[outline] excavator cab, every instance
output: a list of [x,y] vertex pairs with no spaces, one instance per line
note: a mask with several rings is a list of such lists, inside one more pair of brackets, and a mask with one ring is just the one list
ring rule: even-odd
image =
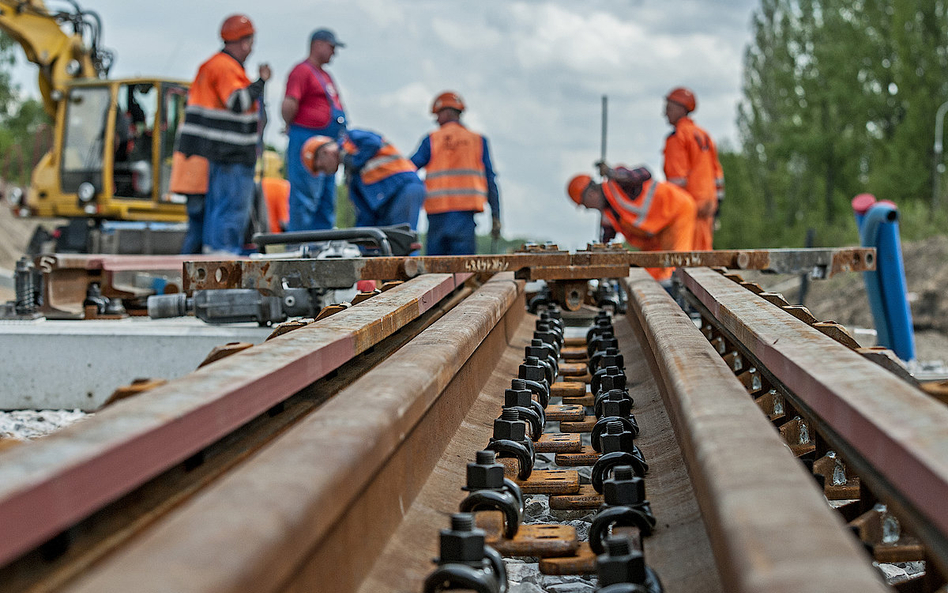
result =
[[57,132],[52,149],[34,169],[33,182],[24,205],[33,215],[51,217],[80,217],[132,221],[139,220],[177,222],[187,220],[183,201],[168,190],[175,133],[182,120],[187,88],[185,83],[139,79],[77,82],[67,85],[57,113]]

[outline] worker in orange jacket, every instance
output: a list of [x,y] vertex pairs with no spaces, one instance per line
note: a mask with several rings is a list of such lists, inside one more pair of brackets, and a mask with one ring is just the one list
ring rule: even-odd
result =
[[[695,203],[685,191],[670,183],[653,180],[649,171],[643,167],[632,169],[620,166],[614,169],[602,162],[599,168],[605,180],[602,184],[594,183],[589,175],[577,175],[572,178],[567,187],[567,192],[573,201],[584,207],[601,211],[603,216],[603,225],[622,234],[628,243],[644,251],[692,251],[696,211]],[[648,272],[658,281],[670,280],[673,269],[669,268],[648,268]]]
[[707,132],[696,125],[688,115],[696,109],[696,100],[693,92],[686,88],[679,87],[672,90],[666,97],[665,114],[668,122],[676,128],[667,138],[664,150],[664,171],[667,181],[685,189],[693,197],[697,210],[697,221],[695,227],[694,250],[711,250],[712,246],[714,219],[724,195],[724,185],[723,172],[718,158],[715,144]]
[[184,123],[180,128],[176,150],[186,158],[197,156],[206,159],[208,167],[202,238],[204,253],[241,253],[250,216],[254,191],[254,166],[256,162],[259,127],[258,100],[263,96],[265,83],[271,76],[269,65],[259,65],[259,78],[252,83],[246,75],[244,64],[253,49],[255,30],[249,18],[238,13],[225,19],[219,32],[224,48],[201,65],[189,91]]

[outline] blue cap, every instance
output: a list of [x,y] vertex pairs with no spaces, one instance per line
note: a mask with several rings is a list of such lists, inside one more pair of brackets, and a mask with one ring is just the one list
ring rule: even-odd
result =
[[332,30],[328,29],[318,29],[311,34],[310,43],[316,40],[326,41],[335,47],[345,47],[345,44],[338,40]]

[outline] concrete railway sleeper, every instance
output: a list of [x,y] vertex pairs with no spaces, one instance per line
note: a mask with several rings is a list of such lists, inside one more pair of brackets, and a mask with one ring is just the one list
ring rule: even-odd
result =
[[[772,337],[762,326],[782,314],[767,300],[710,270],[687,268],[680,275],[706,322],[700,329],[644,270],[632,269],[624,282],[629,312],[623,317],[587,309],[527,314],[522,281],[504,272],[475,287],[450,274],[426,274],[316,323],[305,325],[122,402],[59,435],[0,453],[0,531],[17,535],[1,545],[0,591],[361,591],[435,591],[458,586],[488,593],[543,590],[570,574],[578,590],[656,591],[883,591],[888,589],[845,520],[884,558],[919,557],[940,568],[944,516],[937,516],[937,498],[905,491],[909,483],[940,496],[944,487],[944,413],[899,392],[916,410],[899,420],[877,400],[853,402],[836,381],[868,389],[834,360],[866,360],[826,336],[835,330],[807,327],[806,346],[820,343],[817,363],[797,349],[790,328]],[[162,479],[204,472],[170,503],[156,503],[122,534],[104,533],[99,554],[72,557],[66,534],[105,527],[124,502],[161,499]],[[919,539],[891,550],[894,515]],[[942,586],[938,568],[908,590],[933,591]],[[830,398],[842,398],[858,425],[847,427]],[[859,500],[834,512],[825,501],[857,493]],[[884,439],[889,458],[863,438]],[[814,472],[824,476],[825,498],[815,486]],[[214,472],[218,451],[231,451]],[[811,471],[795,460],[812,458]],[[889,427],[884,438],[869,429]],[[924,425],[915,411],[935,419]]]

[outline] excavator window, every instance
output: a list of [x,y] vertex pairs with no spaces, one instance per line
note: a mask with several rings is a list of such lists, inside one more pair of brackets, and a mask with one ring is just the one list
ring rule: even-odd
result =
[[[98,192],[103,190],[102,177],[103,155],[110,102],[110,92],[108,87],[73,88],[69,91],[64,130],[62,162],[62,192],[67,193],[76,193],[80,184],[90,182]],[[117,128],[116,135],[120,132]]]
[[153,187],[153,133],[158,104],[158,93],[154,84],[148,83],[121,84],[117,97],[114,173],[115,196],[142,199],[151,199]]

